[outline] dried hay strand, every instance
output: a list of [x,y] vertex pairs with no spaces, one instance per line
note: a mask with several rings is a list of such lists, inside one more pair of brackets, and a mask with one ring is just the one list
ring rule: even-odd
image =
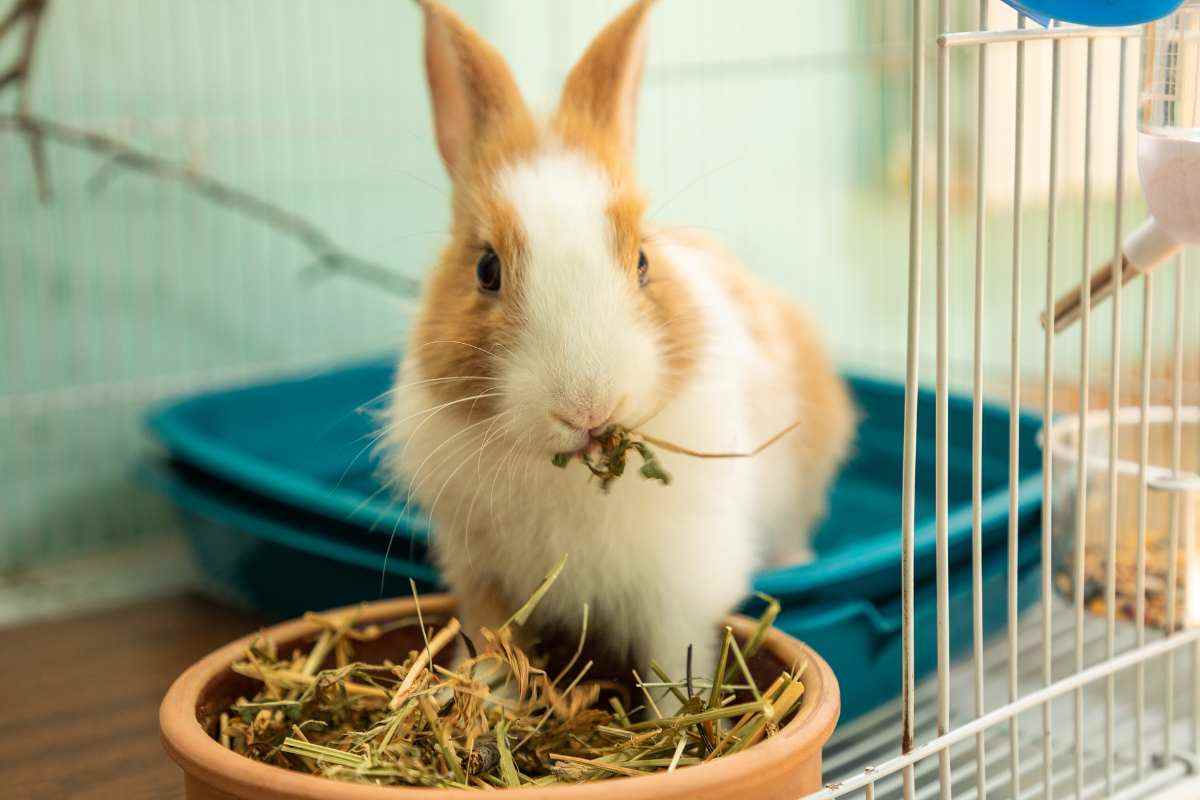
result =
[[[485,790],[508,787],[573,783],[673,770],[735,753],[775,733],[803,701],[802,667],[781,674],[763,691],[756,685],[745,660],[759,646],[779,607],[772,600],[744,650],[726,628],[716,674],[709,682],[691,674],[690,653],[687,676],[670,676],[654,662],[655,683],[635,678],[647,706],[626,710],[604,681],[587,678],[593,662],[576,665],[587,634],[587,607],[576,655],[555,677],[517,644],[515,635],[562,570],[565,557],[519,610],[497,630],[482,629],[480,642],[469,641],[456,618],[422,628],[424,647],[376,664],[354,660],[355,645],[376,640],[399,625],[358,624],[358,612],[305,615],[322,629],[310,651],[280,654],[275,643],[262,637],[249,646],[232,670],[255,681],[258,690],[203,720],[215,739],[236,753],[258,761],[328,778],[369,784]],[[467,656],[448,669],[435,658],[458,638],[467,643]],[[661,713],[666,692],[673,696],[674,714]]]

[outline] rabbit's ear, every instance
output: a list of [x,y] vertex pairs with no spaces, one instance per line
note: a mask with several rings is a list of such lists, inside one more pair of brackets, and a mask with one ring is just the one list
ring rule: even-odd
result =
[[503,57],[456,14],[435,0],[417,0],[425,15],[425,54],[426,72],[440,153],[452,177],[459,175],[479,143],[493,128],[513,124],[532,125],[532,120],[513,77]]
[[599,145],[617,157],[630,158],[633,153],[636,134],[636,111],[644,59],[647,13],[656,0],[637,0],[607,26],[593,41],[567,77],[556,118],[557,127],[569,141],[600,139]]

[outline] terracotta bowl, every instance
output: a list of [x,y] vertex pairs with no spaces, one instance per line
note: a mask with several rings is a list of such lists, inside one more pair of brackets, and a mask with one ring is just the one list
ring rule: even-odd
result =
[[[617,797],[627,800],[718,798],[791,800],[821,789],[821,750],[835,728],[840,708],[839,686],[829,666],[810,648],[773,628],[751,666],[754,672],[772,680],[784,667],[806,661],[804,700],[798,713],[778,734],[742,752],[707,763],[642,777],[619,777],[584,784],[504,790],[515,800],[594,800]],[[254,682],[229,670],[256,634],[229,644],[191,666],[170,688],[160,708],[160,726],[165,749],[185,772],[186,797],[191,800],[446,800],[463,797],[464,791],[351,784],[254,762],[223,747],[206,733],[197,719],[252,691]],[[361,647],[358,656],[364,660],[419,648],[420,633],[415,626],[399,629],[375,642],[376,654]],[[305,647],[316,634],[316,625],[296,619],[265,631],[285,650]],[[369,604],[361,618],[365,622],[383,622],[414,616],[415,608],[412,600],[395,600]],[[422,598],[422,610],[428,619],[451,614],[456,604],[451,595]],[[743,641],[754,631],[754,621],[736,614],[727,621]]]

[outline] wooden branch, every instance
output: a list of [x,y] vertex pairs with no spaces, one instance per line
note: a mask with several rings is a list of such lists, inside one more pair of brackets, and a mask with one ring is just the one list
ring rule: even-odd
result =
[[[392,270],[377,262],[360,257],[344,249],[312,221],[191,167],[156,155],[110,135],[53,121],[32,112],[30,90],[34,56],[42,28],[41,24],[51,0],[17,0],[0,22],[0,40],[17,30],[18,23],[24,22],[24,34],[16,62],[0,74],[0,91],[15,87],[18,97],[16,112],[0,113],[0,131],[9,130],[23,137],[27,142],[41,200],[45,202],[51,196],[45,147],[46,140],[93,153],[106,159],[102,173],[120,167],[162,180],[177,183],[209,201],[251,218],[268,227],[299,242],[310,251],[314,259],[312,266],[332,274],[344,274],[403,297],[415,296],[419,291],[419,282]],[[98,188],[100,180],[92,181],[92,189]]]
[[[29,7],[22,49],[25,66],[23,79],[19,82],[18,111],[22,116],[29,116],[32,107],[31,94],[32,82],[30,78],[35,60],[41,29],[48,0],[29,0]],[[33,166],[40,202],[48,203],[51,196],[51,184],[43,137],[34,134],[27,129],[25,137]]]
[[314,256],[314,265],[332,272],[354,277],[401,296],[415,296],[419,290],[419,283],[414,279],[401,275],[377,262],[359,257],[342,248],[310,220],[192,168],[135,148],[117,138],[98,132],[67,125],[33,115],[0,114],[0,129],[16,130],[41,140],[48,139],[59,144],[91,152],[109,159],[110,163],[166,181],[178,183],[210,201],[251,218],[302,243]]
[[5,15],[0,21],[0,40],[16,25],[16,23],[28,13],[33,6],[38,5],[44,5],[43,0],[16,0]]
[[[0,24],[0,40],[11,31],[15,31],[18,23],[24,21],[24,34],[14,63],[0,74],[0,91],[10,85],[16,87],[18,96],[17,108],[20,115],[28,115],[31,104],[30,80],[43,17],[50,0],[17,0]],[[35,132],[23,126],[20,131],[27,144],[37,183],[39,199],[44,203],[50,199],[50,185],[43,141]]]
[[0,72],[0,91],[10,84],[23,82],[30,70],[34,46],[38,35],[38,27],[35,23],[39,20],[45,9],[46,0],[17,0],[0,22],[0,40],[14,30],[19,23],[26,22],[26,34],[13,64]]

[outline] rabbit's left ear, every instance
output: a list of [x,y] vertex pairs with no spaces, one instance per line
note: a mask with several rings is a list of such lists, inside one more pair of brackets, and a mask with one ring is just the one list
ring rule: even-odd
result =
[[644,58],[647,15],[655,0],[637,0],[597,36],[568,75],[555,119],[556,126],[568,141],[591,141],[612,155],[621,158],[632,158],[636,136],[636,112]]
[[456,14],[436,0],[417,0],[425,15],[425,50],[426,72],[439,149],[451,177],[457,179],[464,171],[464,165],[479,154],[481,144],[492,129],[506,126],[533,131],[533,123],[513,77],[503,57]]

